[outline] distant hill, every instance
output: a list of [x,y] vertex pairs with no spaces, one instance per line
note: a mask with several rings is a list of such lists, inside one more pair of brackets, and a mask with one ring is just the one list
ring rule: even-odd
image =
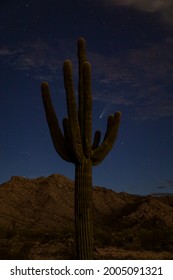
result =
[[[54,174],[48,177],[42,177],[35,179],[29,179],[22,177],[15,176],[9,181],[0,185],[0,254],[0,259],[19,258],[54,259],[73,258],[74,208],[74,182],[62,175]],[[173,258],[173,196],[145,196],[131,195],[127,193],[117,193],[104,187],[93,187],[94,216],[95,250],[95,258],[117,258],[117,254],[113,254],[113,250],[119,252],[122,250],[132,252],[129,258],[140,258],[137,254],[134,256],[133,252],[155,252],[158,257],[164,258]],[[163,252],[166,252],[165,257],[163,257]],[[141,258],[145,258],[143,253]]]

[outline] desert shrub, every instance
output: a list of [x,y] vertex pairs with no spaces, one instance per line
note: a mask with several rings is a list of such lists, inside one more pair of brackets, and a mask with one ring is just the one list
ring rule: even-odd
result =
[[40,229],[24,228],[26,229],[22,229],[20,233],[21,237],[26,238],[29,240],[39,240],[44,237],[45,237],[46,233],[44,230]]
[[128,228],[128,229],[117,231],[112,232],[106,228],[101,228],[103,229],[97,229],[97,231],[95,233],[95,242],[96,246],[101,247],[113,246],[119,248],[131,250],[141,249],[139,240],[135,233],[134,234],[134,230]]
[[32,247],[32,242],[28,241],[26,241],[21,245],[23,246],[19,247],[16,251],[11,252],[11,255],[12,259],[19,260],[26,260],[30,259],[29,254]]
[[7,230],[7,229],[2,226],[0,226],[0,238],[5,238]]
[[58,240],[59,238],[59,232],[54,230],[45,231],[44,229],[35,228],[35,229],[30,228],[26,228],[22,230],[21,230],[20,234],[21,238],[23,238],[32,241],[39,241],[43,243],[46,243],[52,240]]
[[66,236],[70,235],[74,235],[74,228],[69,226],[65,226],[67,227],[63,227],[59,232],[59,236],[63,238]]
[[147,230],[149,229],[140,229],[137,234],[142,248],[146,250],[158,251],[169,250],[170,246],[173,245],[172,233],[173,235],[172,229],[160,229],[156,228],[158,229]]
[[10,239],[16,235],[17,234],[16,225],[15,219],[12,219],[10,222],[9,226],[7,227],[3,227],[1,224],[0,229],[0,238],[5,238]]
[[32,243],[27,241],[17,246],[15,245],[17,244],[13,244],[9,241],[10,242],[4,242],[3,246],[1,243],[0,258],[0,260],[25,260],[29,259],[29,254],[32,247]]
[[127,229],[122,231],[116,232],[115,231],[112,235],[113,239],[112,245],[117,246],[115,247],[131,250],[135,250],[140,248],[140,244],[138,239],[136,235],[133,230],[129,229]]
[[106,228],[95,228],[94,235],[94,242],[96,247],[106,247],[110,245],[111,245],[111,237],[112,239],[111,233],[112,235],[111,231],[110,231]]
[[[55,253],[55,259],[70,260],[74,260],[75,258],[75,253],[74,246],[70,246],[66,244],[62,244],[60,248],[58,249],[57,256]],[[58,259],[57,257],[58,254]]]

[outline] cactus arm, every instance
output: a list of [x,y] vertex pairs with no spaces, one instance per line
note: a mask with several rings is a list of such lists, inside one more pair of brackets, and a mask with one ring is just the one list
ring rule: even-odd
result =
[[42,96],[45,110],[47,120],[50,132],[54,146],[58,154],[65,160],[69,162],[71,162],[69,151],[65,142],[65,140],[60,128],[58,120],[54,109],[52,103],[50,95],[50,92],[48,84],[49,83],[43,82],[41,85]]
[[77,46],[78,48],[78,69],[79,75],[78,73],[79,78],[78,83],[78,116],[80,128],[81,138],[83,142],[84,136],[84,113],[83,115],[84,107],[83,109],[84,103],[83,85],[83,66],[86,61],[86,51],[85,42],[84,38],[80,38],[79,37]]
[[108,118],[107,128],[104,139],[100,146],[97,147],[92,153],[92,164],[94,165],[98,165],[104,159],[111,149],[116,139],[117,138],[120,121],[121,112],[118,112],[116,114],[115,112],[113,119],[111,118],[113,117]]
[[66,116],[63,120],[63,127],[64,135],[66,143],[70,146],[70,137],[71,139],[70,135],[69,120]]
[[114,115],[109,115],[108,118],[107,123],[107,127],[106,132],[104,137],[104,141],[107,137],[107,136],[109,133],[113,124],[114,120]]
[[89,63],[87,62],[85,62],[83,68],[83,86],[84,104],[84,121],[83,119],[84,127],[84,136],[83,143],[85,155],[88,159],[89,158],[91,150],[92,134],[92,105],[91,86],[91,67]]
[[85,64],[86,60],[86,43],[84,38],[82,37],[81,36],[78,40],[77,44],[78,50],[78,56],[79,66],[79,70],[83,71],[82,70],[82,68],[81,68],[84,62]]
[[63,127],[64,135],[67,147],[68,147],[70,155],[71,161],[71,162],[75,164],[76,160],[74,152],[71,145],[70,127],[69,126],[69,120],[67,117],[63,119]]
[[72,74],[72,66],[70,61],[68,60],[67,59],[64,63],[64,84],[66,92],[67,105],[67,109],[69,121],[70,134],[71,138],[71,144],[77,159],[79,163],[82,162],[84,156],[83,153],[83,149],[81,140],[80,129],[78,119],[77,108],[75,95],[73,83]]
[[91,149],[93,150],[97,148],[100,142],[101,136],[101,132],[98,130],[96,130],[94,137],[93,143]]

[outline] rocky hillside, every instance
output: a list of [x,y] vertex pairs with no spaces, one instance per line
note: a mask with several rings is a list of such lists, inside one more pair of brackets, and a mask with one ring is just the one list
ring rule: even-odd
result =
[[[54,240],[72,247],[73,241],[73,223],[74,219],[73,215],[74,203],[74,182],[61,175],[55,174],[48,177],[42,177],[35,179],[13,176],[10,181],[0,185],[0,245],[2,249],[9,244],[9,240],[14,243],[11,248],[19,242],[24,242],[20,246],[25,243],[26,239],[42,244],[46,242],[50,243]],[[163,250],[173,251],[173,242],[172,238],[173,228],[173,196],[158,197],[130,195],[126,193],[117,193],[111,190],[101,187],[94,187],[93,197],[94,201],[95,246],[98,248],[105,248],[111,246],[115,248],[121,248],[133,250],[135,249],[140,250],[161,251],[163,246]],[[155,237],[157,233],[158,239],[157,243]],[[32,251],[30,247],[29,251]]]

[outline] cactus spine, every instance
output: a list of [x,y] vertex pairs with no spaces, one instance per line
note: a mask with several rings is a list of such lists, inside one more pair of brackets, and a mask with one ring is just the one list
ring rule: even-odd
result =
[[70,61],[66,60],[63,67],[64,75],[64,82],[66,93],[67,107],[68,117],[63,119],[63,132],[62,132],[51,101],[50,93],[48,83],[43,82],[41,86],[43,101],[50,132],[54,146],[58,154],[65,160],[74,164],[75,164],[75,233],[76,255],[77,259],[93,259],[93,228],[92,205],[92,166],[98,165],[110,151],[117,137],[121,113],[118,112],[108,117],[107,128],[104,138],[100,146],[101,132],[96,130],[92,145],[92,106],[91,83],[91,68],[90,63],[86,61],[85,39],[79,37],[78,42],[78,57],[79,69],[78,92],[78,107],[77,107],[73,82],[72,73],[72,66]]

